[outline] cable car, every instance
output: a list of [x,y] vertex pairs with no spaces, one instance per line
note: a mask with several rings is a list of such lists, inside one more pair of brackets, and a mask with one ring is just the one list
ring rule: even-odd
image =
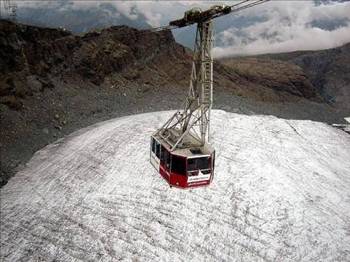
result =
[[194,148],[187,148],[171,150],[167,142],[160,137],[155,135],[152,135],[151,140],[150,161],[153,166],[168,183],[171,187],[188,188],[209,185],[213,178],[214,172],[215,150],[208,144],[203,145],[205,146]]
[[210,115],[213,99],[213,58],[212,54],[213,40],[213,30],[212,19],[232,12],[236,12],[268,1],[269,0],[256,0],[255,2],[243,1],[232,6],[216,5],[205,11],[198,8],[194,8],[184,13],[184,18],[170,22],[168,26],[182,27],[196,23],[197,28],[193,56],[193,61],[188,95],[186,96],[185,106],[183,111],[178,111],[160,128],[151,136],[150,151],[150,161],[160,175],[172,186],[183,188],[188,188],[209,185],[213,179],[215,162],[215,151],[209,142],[210,138]]
[[[210,111],[212,106],[213,84],[213,59],[212,54],[213,30],[211,21],[205,21],[198,24],[195,43],[193,61],[188,95],[186,98],[184,110],[176,112],[168,121],[151,136],[150,162],[167,182],[172,186],[183,188],[196,187],[202,186],[210,184],[213,178],[214,171],[215,151],[209,143],[210,132]],[[198,17],[201,13],[200,9],[192,9],[185,13],[185,20],[203,19]]]

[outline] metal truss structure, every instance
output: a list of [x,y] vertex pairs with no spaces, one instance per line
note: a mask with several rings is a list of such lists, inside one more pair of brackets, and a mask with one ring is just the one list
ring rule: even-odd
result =
[[213,90],[213,59],[212,55],[213,37],[213,31],[212,20],[198,23],[197,28],[191,76],[188,94],[183,111],[176,112],[156,133],[166,141],[170,145],[172,150],[179,148],[198,147],[202,146],[209,141],[210,119],[210,111],[212,106]]
[[244,0],[231,6],[219,5],[213,5],[210,9],[203,11],[198,8],[194,8],[186,12],[183,18],[176,20],[170,22],[168,26],[155,28],[151,31],[159,31],[185,27],[193,24],[197,24],[197,26],[192,69],[188,94],[186,100],[183,111],[178,111],[159,129],[154,133],[154,137],[158,137],[167,144],[171,151],[179,149],[193,149],[203,147],[209,144],[210,136],[210,112],[212,107],[213,95],[213,59],[212,55],[213,39],[213,24],[212,20],[218,17],[243,10],[270,1],[268,0]]

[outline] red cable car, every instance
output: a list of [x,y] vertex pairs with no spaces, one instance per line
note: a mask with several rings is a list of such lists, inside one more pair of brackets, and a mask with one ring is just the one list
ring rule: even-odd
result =
[[209,185],[213,178],[214,172],[215,151],[213,149],[209,144],[194,149],[192,148],[177,149],[172,152],[166,142],[159,137],[152,136],[151,141],[150,162],[167,182],[172,186],[183,188],[195,187]]

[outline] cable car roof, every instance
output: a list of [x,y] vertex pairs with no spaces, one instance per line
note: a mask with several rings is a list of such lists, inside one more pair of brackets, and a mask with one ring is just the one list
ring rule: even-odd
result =
[[[171,152],[172,145],[170,145],[167,141],[157,134],[156,134],[152,136],[163,146],[170,152],[175,155],[176,155],[188,158],[193,158],[206,156],[210,156],[214,151],[214,149],[210,144],[206,143],[202,145],[190,135],[187,135],[184,139],[184,141],[186,141],[192,145],[191,147],[186,147],[186,143],[183,148],[178,148],[172,151]],[[193,146],[196,142],[198,143],[198,147],[193,147]]]

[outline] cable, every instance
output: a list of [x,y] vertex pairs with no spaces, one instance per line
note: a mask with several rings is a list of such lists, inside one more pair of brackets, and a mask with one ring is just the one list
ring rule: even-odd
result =
[[[272,1],[270,0],[258,0],[254,2],[253,2],[238,8],[233,10],[232,12],[231,10],[231,13],[240,11],[254,6],[265,3],[265,2]],[[244,1],[245,2],[248,0]]]
[[246,2],[252,1],[250,0],[245,0],[241,2],[230,6],[232,8],[233,8],[242,4]]
[[[265,3],[270,1],[272,0],[257,0],[253,2],[250,1],[252,0],[246,0],[231,6],[230,5],[231,9],[238,6],[240,7],[234,9],[229,13],[235,13],[246,9],[251,7]],[[222,16],[227,14],[225,14],[220,13],[215,15],[211,18],[216,18]],[[248,4],[242,6],[239,5],[245,4],[243,3],[247,3]]]

